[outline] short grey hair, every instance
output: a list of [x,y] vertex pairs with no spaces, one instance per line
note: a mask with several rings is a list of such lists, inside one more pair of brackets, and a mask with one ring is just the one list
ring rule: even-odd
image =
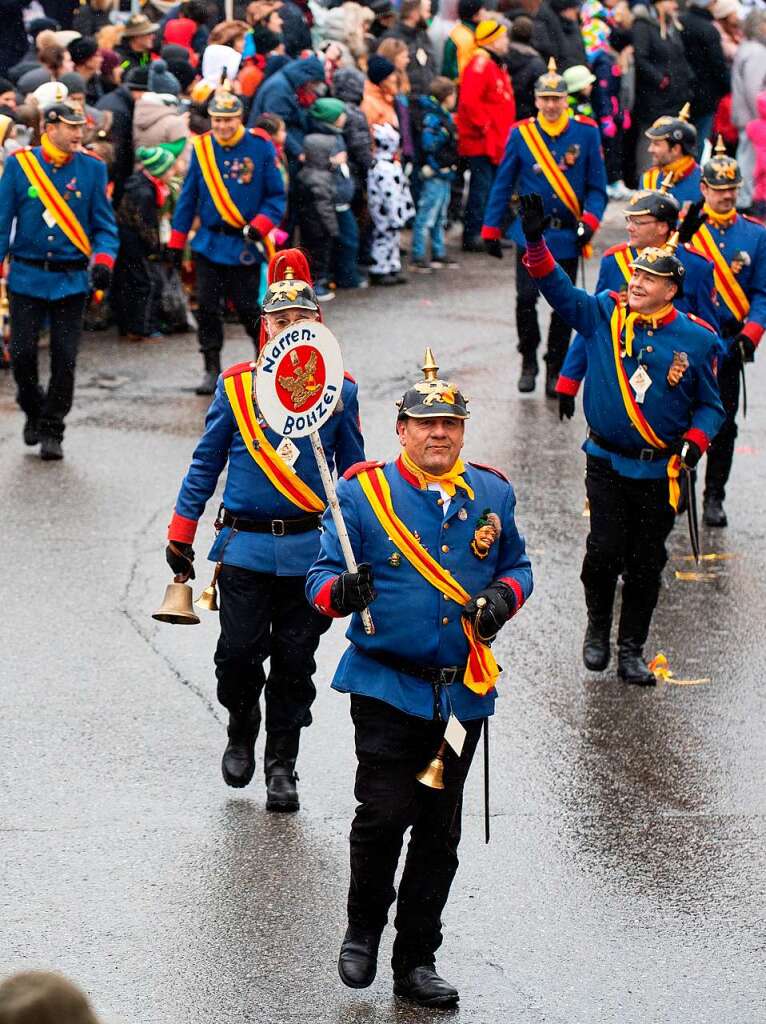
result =
[[745,18],[743,25],[744,36],[749,39],[762,39],[766,33],[766,9],[752,9]]

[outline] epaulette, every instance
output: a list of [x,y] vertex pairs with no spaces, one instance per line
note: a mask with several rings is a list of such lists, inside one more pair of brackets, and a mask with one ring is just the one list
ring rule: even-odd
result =
[[683,248],[688,252],[703,259],[709,263],[713,262],[709,256],[701,250],[697,248],[691,243],[684,243]]
[[766,227],[763,221],[751,215],[747,214],[740,214],[746,220],[756,224],[761,227]]
[[593,119],[585,115],[579,114],[574,115],[574,120],[579,123],[586,124],[598,128],[598,123]]
[[709,323],[700,317],[696,315],[691,313],[686,313],[687,317],[693,322],[705,328],[709,331],[714,334],[718,333],[714,327]]
[[488,465],[469,461],[469,465],[475,468],[490,472],[504,481],[510,483],[509,479],[502,471],[495,467]]
[[615,302],[619,304],[623,301],[623,293],[613,290],[609,290],[608,294]]
[[625,242],[612,246],[605,251],[603,255],[606,256],[610,256],[620,252],[624,251],[630,247],[628,242]]
[[102,163],[105,163],[104,159],[100,155],[85,148],[83,148],[78,151],[84,155],[96,160]]
[[348,381],[353,384],[357,383],[356,379],[348,372],[344,370],[344,379]]
[[246,362],[241,362],[230,367],[223,371],[222,376],[225,378],[229,378],[254,369],[256,364],[251,361],[244,361]]
[[384,462],[375,460],[369,461],[362,461],[355,464],[348,468],[343,474],[343,478],[349,480],[353,478],[363,471],[375,468],[382,468],[385,464]]

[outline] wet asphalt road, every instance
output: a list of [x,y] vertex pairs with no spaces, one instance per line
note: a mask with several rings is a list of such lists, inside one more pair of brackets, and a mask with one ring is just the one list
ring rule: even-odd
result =
[[[750,412],[740,434],[725,531],[704,531],[705,551],[728,556],[703,563],[701,579],[676,578],[691,569],[684,523],[674,531],[665,583],[648,647],[666,653],[677,679],[706,681],[641,691],[584,671],[579,654],[585,614],[578,573],[584,544],[582,417],[560,425],[554,402],[516,393],[518,361],[512,336],[512,263],[466,256],[461,267],[398,289],[345,295],[327,308],[327,321],[342,341],[348,368],[358,377],[368,455],[383,458],[395,453],[393,401],[417,372],[425,344],[432,345],[445,372],[472,397],[467,457],[500,466],[511,475],[535,572],[536,594],[498,640],[502,697],[493,726],[492,844],[483,845],[480,756],[469,779],[460,869],[447,912],[439,968],[462,989],[462,1008],[446,1015],[404,1007],[392,998],[386,934],[378,979],[366,993],[343,989],[334,967],[343,926],[354,763],[346,700],[327,685],[345,639],[337,624],[320,647],[315,725],[305,735],[300,763],[302,811],[291,817],[266,815],[261,778],[241,793],[226,789],[218,772],[225,732],[214,694],[215,615],[195,629],[175,629],[151,620],[169,576],[163,557],[165,526],[206,409],[192,391],[200,370],[193,337],[180,337],[138,349],[106,335],[86,337],[63,464],[44,464],[20,444],[21,424],[8,378],[0,378],[0,513],[3,529],[0,799],[0,973],[31,966],[59,968],[83,985],[107,1024],[293,1024],[407,1024],[445,1017],[466,1024],[500,1022],[763,1022],[765,891],[764,512],[765,359],[749,371]],[[250,345],[232,327],[225,361],[250,358]],[[198,534],[198,564],[212,535],[213,501]]]

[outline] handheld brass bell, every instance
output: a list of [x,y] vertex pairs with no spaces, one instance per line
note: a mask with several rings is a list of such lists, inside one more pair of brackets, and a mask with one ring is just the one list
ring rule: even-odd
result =
[[430,788],[441,790],[445,788],[443,779],[444,771],[444,756],[447,746],[446,740],[443,740],[437,752],[424,769],[416,775],[417,781]]
[[211,612],[219,612],[219,606],[217,600],[217,582],[221,567],[220,561],[216,566],[212,580],[209,586],[204,589],[194,603],[195,606],[203,610]]
[[193,596],[191,587],[187,584],[176,580],[166,586],[165,596],[160,609],[152,615],[152,619],[173,624],[199,624],[200,620],[194,611],[192,605]]

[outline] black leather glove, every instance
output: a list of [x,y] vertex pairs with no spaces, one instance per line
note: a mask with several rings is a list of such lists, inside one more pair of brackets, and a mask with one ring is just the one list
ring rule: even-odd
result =
[[559,412],[559,419],[561,422],[565,418],[569,420],[573,417],[575,410],[575,396],[566,394],[558,394]]
[[542,196],[536,193],[531,193],[519,197],[521,223],[523,232],[528,243],[538,243],[543,237],[544,232],[550,224],[550,217],[545,217]]
[[261,232],[251,224],[247,224],[243,229],[243,236],[246,241],[256,244],[263,242],[263,236]]
[[743,363],[753,363],[754,361],[756,347],[750,338],[743,334],[737,336],[736,341],[739,347]]
[[484,239],[484,247],[487,254],[497,259],[503,259],[504,256],[500,239]]
[[700,461],[703,453],[699,446],[693,441],[681,438],[677,445],[677,452],[681,457],[683,466],[690,469],[694,469]]
[[[508,621],[515,607],[515,600],[512,592],[509,587],[502,583],[495,582],[471,598],[464,606],[464,613],[471,620],[476,637],[483,642],[489,642],[493,640],[502,626]],[[478,603],[481,598],[485,602],[481,607]]]
[[582,251],[585,246],[590,242],[594,234],[594,230],[588,224],[583,221],[579,221],[577,226],[576,235],[576,243],[579,251]]
[[195,572],[193,567],[193,563],[195,555],[193,547],[189,544],[172,541],[166,546],[166,560],[175,575],[184,577],[184,579],[195,579]]
[[106,291],[109,287],[112,279],[112,272],[105,264],[94,264],[91,270],[91,282],[94,290]]
[[330,594],[332,607],[343,615],[361,611],[374,601],[377,595],[374,589],[371,566],[366,563],[362,563],[357,566],[357,572],[353,573],[349,572],[342,573],[332,585]]
[[707,214],[702,211],[704,200],[700,200],[690,205],[685,216],[678,229],[679,237],[679,244],[686,244],[691,242],[692,238],[707,219]]
[[179,248],[170,247],[166,247],[164,252],[165,258],[170,265],[177,270],[180,271],[182,267],[184,255],[184,250]]

